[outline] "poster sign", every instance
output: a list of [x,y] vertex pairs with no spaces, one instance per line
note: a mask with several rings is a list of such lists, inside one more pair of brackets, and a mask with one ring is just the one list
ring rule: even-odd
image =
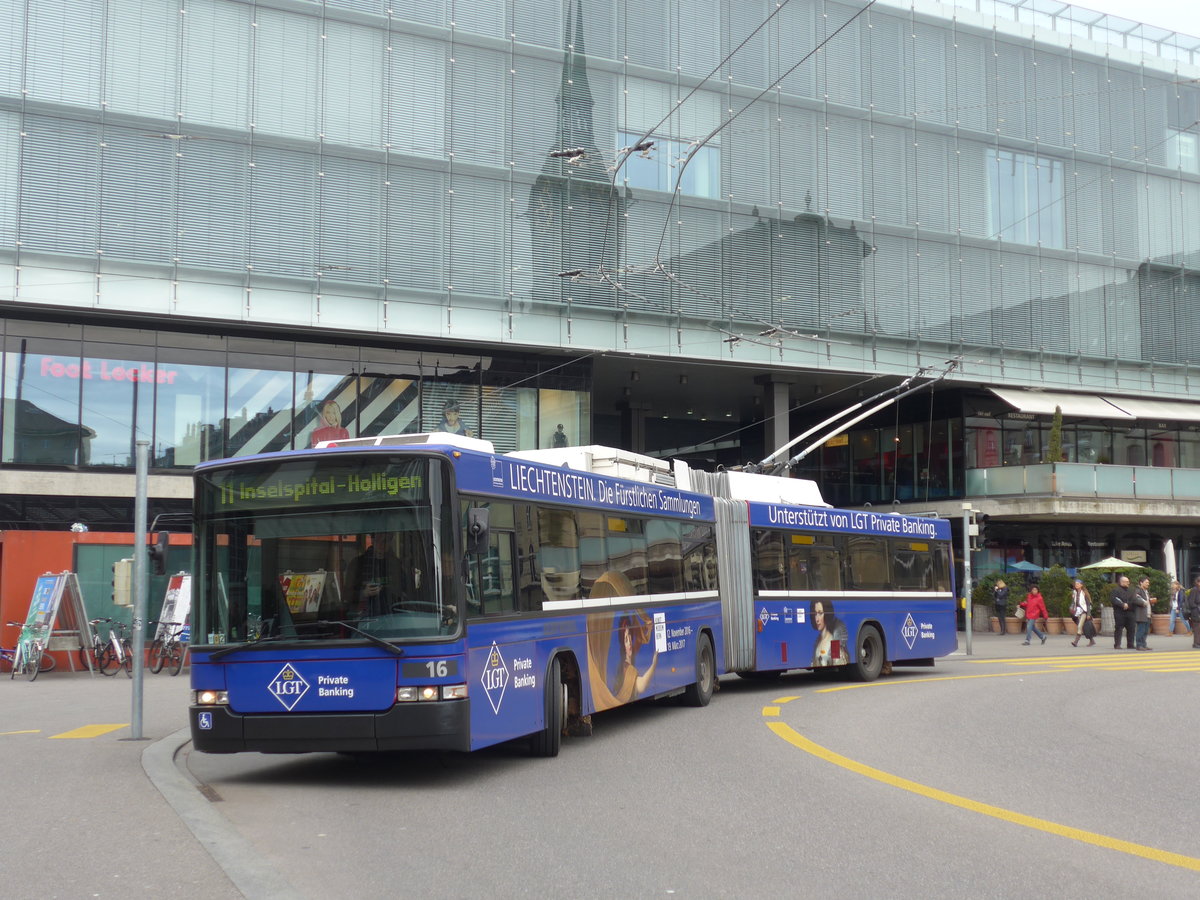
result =
[[288,572],[279,576],[280,587],[286,599],[289,611],[293,614],[315,614],[319,609],[327,572],[320,570],[310,573],[296,573]]
[[[153,639],[166,642],[174,632],[180,641],[186,642],[188,620],[190,613],[191,591],[191,575],[186,573],[179,573],[170,577],[159,617],[160,620]],[[177,623],[170,625],[164,623]],[[181,631],[178,626],[183,626]]]
[[[35,584],[27,614],[18,639],[22,643],[34,640],[40,641],[50,650],[65,650],[64,642],[81,649],[92,644],[92,633],[76,574],[68,570],[58,574],[46,573],[39,577]],[[60,639],[55,647],[50,645],[51,636],[56,633]]]

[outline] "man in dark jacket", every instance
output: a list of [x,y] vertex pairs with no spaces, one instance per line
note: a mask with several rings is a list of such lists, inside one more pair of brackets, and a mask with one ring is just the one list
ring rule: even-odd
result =
[[1114,613],[1114,649],[1120,649],[1122,628],[1126,635],[1127,649],[1133,650],[1135,646],[1134,637],[1136,622],[1135,604],[1136,600],[1134,591],[1130,585],[1130,578],[1123,574],[1118,577],[1118,586],[1112,591],[1111,600]]
[[1193,649],[1200,649],[1200,601],[1200,575],[1194,579],[1194,587],[1188,592],[1185,604],[1185,614],[1192,628],[1193,644]]

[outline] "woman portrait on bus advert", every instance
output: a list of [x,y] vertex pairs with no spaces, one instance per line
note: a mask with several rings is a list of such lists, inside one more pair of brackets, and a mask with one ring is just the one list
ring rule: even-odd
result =
[[[639,611],[623,615],[617,626],[620,660],[614,678],[614,694],[619,703],[630,702],[645,693],[652,681],[658,658],[658,653],[653,641],[653,621],[643,613]],[[650,664],[644,672],[639,672],[635,663],[638,652],[645,644],[651,644],[653,653]]]
[[832,601],[827,599],[813,600],[810,607],[810,624],[818,634],[812,662],[812,667],[822,667],[848,664],[847,629],[844,623],[834,615]]

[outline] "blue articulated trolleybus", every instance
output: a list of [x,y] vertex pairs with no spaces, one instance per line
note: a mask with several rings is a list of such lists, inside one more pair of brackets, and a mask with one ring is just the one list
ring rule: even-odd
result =
[[587,731],[592,713],[641,698],[680,694],[693,705],[706,705],[714,688],[722,623],[717,585],[713,498],[665,484],[615,477],[493,452],[485,441],[443,434],[338,441],[333,446],[209,463],[196,468],[196,560],[191,722],[194,747],[207,752],[373,751],[424,748],[471,750],[527,735],[535,755],[556,755],[564,727]]
[[679,695],[692,706],[707,705],[719,672],[766,678],[790,669],[841,667],[868,681],[892,664],[927,664],[957,647],[947,522],[828,508],[811,482],[746,473],[707,473],[608,448],[580,447],[496,455],[488,442],[444,433],[339,441],[321,448],[207,463],[196,468],[196,562],[190,721],[195,748],[207,752],[367,751],[439,748],[465,751],[526,737],[534,755],[555,756],[563,733],[589,733],[592,714],[643,698]]

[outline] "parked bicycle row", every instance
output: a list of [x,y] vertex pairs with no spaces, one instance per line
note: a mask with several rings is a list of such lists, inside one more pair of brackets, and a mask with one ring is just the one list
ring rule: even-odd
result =
[[[110,676],[123,669],[128,677],[132,678],[134,657],[130,636],[131,628],[129,624],[107,617],[91,619],[92,646],[77,649],[81,667]],[[146,624],[156,635],[147,648],[146,667],[156,674],[166,669],[173,677],[181,671],[187,651],[186,643],[182,639],[185,629],[183,623],[152,620]],[[11,679],[21,675],[33,682],[41,672],[49,672],[56,668],[55,657],[47,651],[44,637],[25,634],[15,648],[0,648],[0,671],[9,670]],[[100,626],[107,626],[107,635],[102,637]],[[23,627],[25,623],[9,622],[10,626]]]

